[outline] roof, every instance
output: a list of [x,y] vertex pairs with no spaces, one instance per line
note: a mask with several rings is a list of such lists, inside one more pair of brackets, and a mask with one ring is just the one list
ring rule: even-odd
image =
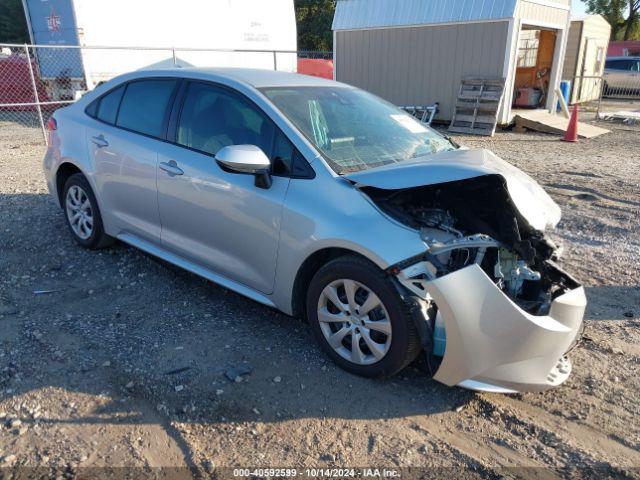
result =
[[364,29],[397,26],[419,25],[502,19],[514,17],[517,0],[369,0],[338,0],[333,23],[333,30]]
[[188,68],[153,68],[141,69],[120,75],[98,86],[81,97],[76,103],[82,108],[117,85],[134,80],[157,77],[169,78],[173,77],[215,82],[230,86],[240,91],[244,91],[269,87],[332,87],[353,88],[348,85],[318,77],[279,71],[242,68],[210,68],[190,67]]
[[195,67],[187,67],[185,68],[146,68],[117,77],[123,80],[156,76],[191,78],[203,80],[218,80],[225,79],[233,83],[242,83],[256,88],[271,87],[306,86],[339,86],[343,84],[318,77],[287,72],[262,69],[239,68]]
[[295,86],[335,86],[336,82],[318,77],[289,72],[261,69],[239,68],[187,68],[181,70],[188,71],[192,71],[204,74],[210,74],[218,76],[224,76],[253,86],[257,88],[268,87]]
[[597,21],[600,21],[609,24],[609,23],[602,15],[598,14],[579,14],[581,15],[576,15],[571,17],[571,21],[574,22]]

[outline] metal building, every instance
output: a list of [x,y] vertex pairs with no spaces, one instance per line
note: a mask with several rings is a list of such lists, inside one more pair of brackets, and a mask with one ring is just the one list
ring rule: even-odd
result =
[[605,18],[600,15],[588,15],[582,18],[572,19],[569,33],[564,66],[563,79],[571,82],[571,87],[570,103],[578,103],[591,101],[599,98],[602,85],[601,78],[604,72],[606,56],[612,28]]
[[450,121],[462,77],[488,77],[505,79],[505,98],[498,116],[499,123],[507,123],[513,118],[512,105],[516,96],[521,107],[524,99],[531,98],[527,107],[553,109],[557,100],[555,91],[561,80],[570,16],[570,0],[338,0],[333,24],[336,79],[371,91],[398,105],[440,103],[441,111],[438,119]]

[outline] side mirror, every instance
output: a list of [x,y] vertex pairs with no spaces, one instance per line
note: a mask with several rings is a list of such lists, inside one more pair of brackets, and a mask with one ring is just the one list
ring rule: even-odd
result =
[[235,173],[256,175],[256,179],[255,183],[257,187],[267,189],[271,187],[272,181],[269,171],[271,166],[270,160],[259,147],[252,145],[232,145],[223,148],[216,154],[215,159],[224,169]]

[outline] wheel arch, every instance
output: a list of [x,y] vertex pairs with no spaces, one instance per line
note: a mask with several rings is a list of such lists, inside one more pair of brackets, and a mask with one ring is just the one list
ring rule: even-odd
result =
[[347,248],[337,247],[326,247],[318,250],[307,256],[298,270],[294,281],[291,299],[292,316],[297,317],[304,317],[306,313],[306,292],[311,280],[318,270],[332,260],[344,256],[353,256],[361,258],[377,266],[379,266],[369,258],[361,253]]
[[64,186],[69,177],[77,173],[81,174],[91,183],[88,177],[76,164],[69,161],[65,161],[61,163],[56,171],[55,177],[56,195],[59,205],[62,209],[64,204],[63,194]]

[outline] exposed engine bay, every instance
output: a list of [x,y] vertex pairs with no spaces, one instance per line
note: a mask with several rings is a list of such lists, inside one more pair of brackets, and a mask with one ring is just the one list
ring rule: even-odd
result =
[[554,262],[558,253],[558,247],[541,232],[531,227],[512,202],[505,180],[501,175],[485,175],[478,177],[433,185],[394,190],[365,187],[360,188],[383,212],[398,221],[419,231],[422,239],[429,247],[425,254],[405,261],[392,267],[401,283],[413,293],[422,298],[428,297],[424,283],[477,263],[498,288],[523,310],[533,315],[547,315],[553,299],[579,286],[577,282],[558,268]]

